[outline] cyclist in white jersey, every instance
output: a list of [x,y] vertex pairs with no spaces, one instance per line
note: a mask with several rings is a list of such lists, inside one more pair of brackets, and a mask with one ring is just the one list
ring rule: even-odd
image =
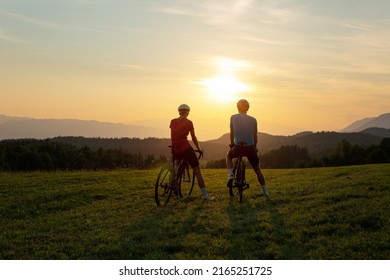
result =
[[264,176],[260,168],[258,155],[257,154],[257,135],[258,131],[257,126],[257,120],[246,113],[249,109],[249,102],[244,99],[240,99],[237,104],[238,114],[232,115],[230,119],[230,147],[231,147],[226,156],[226,164],[229,174],[228,183],[228,187],[232,187],[233,177],[233,164],[232,159],[238,157],[239,142],[245,142],[244,146],[242,149],[242,154],[247,157],[256,174],[265,196],[269,196]]

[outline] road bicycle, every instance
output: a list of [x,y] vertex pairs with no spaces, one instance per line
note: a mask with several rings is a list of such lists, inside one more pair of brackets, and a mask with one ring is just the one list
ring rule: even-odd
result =
[[[167,204],[172,196],[172,195],[182,197],[191,195],[195,182],[195,175],[192,171],[192,177],[190,176],[189,165],[188,160],[179,160],[172,155],[169,165],[162,167],[157,177],[155,187],[155,199],[157,206],[163,206]],[[203,154],[203,151],[195,150],[196,153],[198,153],[198,161]]]
[[[246,183],[245,174],[246,168],[245,163],[243,160],[243,156],[242,152],[243,148],[246,143],[244,142],[239,142],[237,147],[238,151],[238,155],[235,161],[233,169],[233,180],[231,184],[229,184],[229,193],[231,197],[237,196],[240,203],[242,202],[243,195],[243,191],[249,188],[249,184]],[[229,147],[234,147],[234,145]]]

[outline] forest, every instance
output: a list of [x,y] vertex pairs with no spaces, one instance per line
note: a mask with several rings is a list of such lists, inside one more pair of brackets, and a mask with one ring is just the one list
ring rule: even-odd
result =
[[[379,163],[390,163],[390,138],[384,138],[379,145],[372,145],[368,147],[363,147],[356,144],[353,145],[345,139],[341,141],[326,155],[319,157],[311,156],[307,148],[294,145],[284,145],[279,148],[260,155],[261,168],[299,168],[320,167],[343,166]],[[225,167],[225,162],[224,158],[219,160],[212,160],[207,163],[206,168],[221,168]]]
[[138,169],[145,169],[150,168],[160,162],[168,161],[166,157],[162,156],[156,159],[154,155],[147,155],[132,153],[126,151],[120,148],[114,149],[105,149],[101,148],[94,150],[87,146],[79,147],[54,141],[50,139],[41,140],[33,139],[19,139],[17,140],[4,140],[0,142],[0,170],[7,171],[32,171],[39,170],[43,171],[66,170],[96,170],[103,169],[105,170],[123,168]]
[[[155,167],[167,162],[169,158],[166,154],[159,154],[143,152],[134,153],[120,147],[114,148],[92,148],[88,146],[78,146],[57,141],[53,139],[16,139],[0,141],[0,171],[27,171],[86,170],[139,169],[146,169]],[[377,163],[390,163],[390,138],[383,138],[381,142],[377,145],[364,146],[353,144],[346,140],[342,140],[325,155],[320,157],[311,155],[306,147],[301,147],[297,145],[285,145],[260,155],[261,168],[299,168],[341,166]],[[208,160],[205,164],[205,168],[225,168],[225,158]]]

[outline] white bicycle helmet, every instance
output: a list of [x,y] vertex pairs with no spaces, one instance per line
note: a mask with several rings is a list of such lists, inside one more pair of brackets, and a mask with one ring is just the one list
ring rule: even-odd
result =
[[178,107],[178,111],[182,110],[186,110],[190,111],[190,107],[186,104],[182,104]]

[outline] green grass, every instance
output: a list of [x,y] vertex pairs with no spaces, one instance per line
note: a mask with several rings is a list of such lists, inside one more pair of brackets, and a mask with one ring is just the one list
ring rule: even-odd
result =
[[330,168],[276,170],[264,170],[271,197],[265,200],[251,170],[246,171],[251,188],[245,191],[243,204],[229,197],[225,184],[227,175],[225,170],[202,170],[210,194],[215,196],[217,200],[213,202],[203,202],[197,185],[192,197],[183,199],[174,196],[166,207],[156,207],[154,200],[154,183],[158,170],[140,171],[29,173],[0,173],[0,259],[230,259],[390,259],[390,164]]

